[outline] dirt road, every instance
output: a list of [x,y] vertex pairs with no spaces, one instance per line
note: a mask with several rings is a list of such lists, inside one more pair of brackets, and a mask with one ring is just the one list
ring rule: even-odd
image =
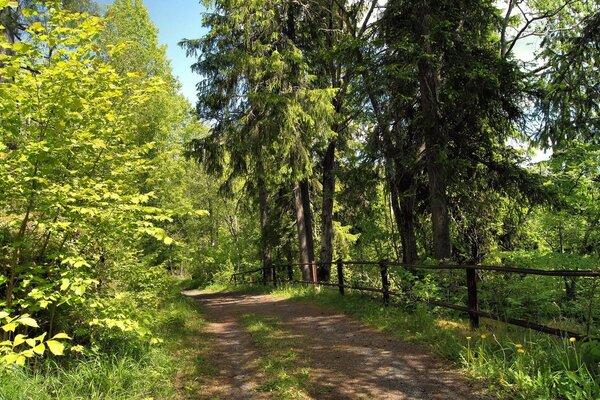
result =
[[255,360],[261,357],[261,350],[254,345],[249,334],[239,320],[242,316],[250,314],[276,318],[284,331],[289,333],[290,345],[306,366],[310,379],[316,390],[308,396],[315,399],[381,399],[442,400],[484,399],[479,386],[467,380],[461,373],[454,371],[444,362],[432,356],[425,347],[396,339],[365,326],[343,315],[303,302],[286,300],[268,295],[240,293],[217,293],[194,291],[186,293],[199,302],[208,324],[206,330],[214,339],[212,353],[209,361],[215,365],[217,372],[203,394],[199,394],[199,398],[222,399],[265,399],[272,398],[270,393],[256,388],[263,378]]

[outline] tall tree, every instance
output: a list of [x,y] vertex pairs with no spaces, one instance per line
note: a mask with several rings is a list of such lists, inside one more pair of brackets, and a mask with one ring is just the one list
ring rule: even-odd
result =
[[[312,89],[306,84],[309,80],[306,63],[294,40],[296,9],[293,2],[264,0],[251,3],[237,1],[216,1],[211,4],[214,11],[203,18],[210,32],[200,40],[185,40],[181,43],[188,52],[200,57],[192,68],[205,78],[198,86],[199,90],[198,112],[201,117],[213,122],[210,136],[201,141],[193,141],[190,151],[197,157],[221,166],[212,170],[228,173],[229,181],[242,176],[259,185],[258,193],[273,193],[273,186],[288,182],[300,182],[311,175],[312,165],[309,148],[329,135],[329,122],[331,118],[331,90]],[[303,279],[310,279],[310,268],[304,268]],[[263,257],[263,265],[267,269],[270,261]],[[296,205],[304,204],[307,200],[301,199]],[[222,167],[224,160],[227,165],[227,171]],[[299,236],[299,242],[307,239]]]
[[432,2],[425,0],[399,2],[392,4],[387,8],[381,23],[389,39],[386,51],[399,53],[403,56],[396,70],[413,71],[417,79],[417,91],[405,93],[416,100],[416,109],[409,103],[402,114],[412,121],[419,134],[417,141],[424,144],[424,158],[429,190],[429,208],[431,213],[433,254],[438,259],[448,258],[451,254],[450,219],[450,188],[460,180],[462,167],[489,161],[493,156],[495,146],[504,147],[519,111],[515,104],[518,94],[514,65],[498,56],[494,33],[497,28],[496,10],[491,1]]
[[[353,101],[352,87],[359,75],[358,51],[370,33],[373,14],[377,1],[362,1],[354,3],[350,1],[321,0],[308,3],[306,15],[302,23],[302,37],[298,45],[306,56],[310,71],[317,77],[313,84],[321,88],[331,88],[336,91],[331,103],[335,113],[331,126],[332,136],[324,148],[317,151],[320,162],[322,192],[321,215],[321,242],[319,258],[319,278],[328,282],[334,250],[334,211],[336,184],[337,151],[348,139],[352,125],[359,113],[358,106]],[[326,29],[321,28],[324,20],[326,24]]]

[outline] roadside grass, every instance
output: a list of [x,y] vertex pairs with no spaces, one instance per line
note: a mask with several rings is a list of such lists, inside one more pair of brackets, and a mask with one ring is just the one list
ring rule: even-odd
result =
[[242,325],[250,335],[253,343],[261,353],[258,360],[258,366],[264,378],[262,382],[256,387],[256,391],[269,392],[275,399],[288,400],[313,398],[309,395],[314,389],[311,384],[308,368],[304,367],[302,361],[292,347],[293,341],[293,334],[280,328],[278,319],[271,317],[265,317],[253,314],[246,314],[241,317]]
[[341,297],[335,289],[292,286],[276,288],[261,286],[228,288],[221,285],[220,290],[239,290],[270,293],[283,298],[308,301],[350,315],[376,329],[393,335],[404,340],[425,343],[434,353],[451,361],[457,366],[467,371],[471,377],[485,379],[491,394],[497,398],[508,398],[534,400],[564,399],[573,400],[600,400],[600,345],[594,341],[580,342],[562,339],[490,320],[482,320],[482,327],[476,331],[469,330],[468,321],[444,310],[432,309],[426,305],[418,304],[409,311],[399,307],[384,307],[379,300],[353,291]]
[[140,347],[127,351],[123,345],[112,354],[89,355],[71,359],[59,359],[42,363],[39,368],[20,368],[0,373],[0,400],[132,400],[187,399],[189,394],[201,389],[201,376],[211,374],[211,369],[202,355],[207,344],[198,339],[195,335],[199,332],[204,322],[196,306],[188,299],[178,295],[173,301],[166,304],[156,316],[157,331],[163,340],[162,344]]

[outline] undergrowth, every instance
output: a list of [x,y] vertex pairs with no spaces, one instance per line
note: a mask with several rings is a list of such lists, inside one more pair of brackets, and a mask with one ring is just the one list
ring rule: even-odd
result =
[[187,359],[180,356],[184,351],[189,353],[187,336],[196,334],[197,328],[203,321],[195,306],[186,298],[178,295],[156,312],[152,312],[158,336],[162,338],[162,343],[142,346],[124,343],[109,353],[87,354],[83,356],[50,360],[37,366],[15,367],[0,374],[0,400],[77,400],[81,399],[100,400],[125,400],[174,399],[178,398],[178,386],[191,391],[196,390],[193,383],[177,382],[177,376],[181,375],[185,379],[189,374],[206,367],[204,360]]

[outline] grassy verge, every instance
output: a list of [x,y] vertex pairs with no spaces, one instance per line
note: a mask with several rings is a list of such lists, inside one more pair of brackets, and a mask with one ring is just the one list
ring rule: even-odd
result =
[[49,361],[44,363],[38,369],[28,368],[18,369],[0,374],[0,400],[77,400],[81,399],[100,400],[121,400],[180,399],[193,398],[192,394],[201,389],[201,377],[211,372],[203,356],[206,344],[196,337],[203,324],[201,316],[191,301],[181,296],[165,305],[157,317],[158,330],[164,341],[163,344],[137,348],[133,351],[125,351],[119,350],[112,354],[104,354],[69,360],[61,360],[60,364]]
[[241,317],[242,324],[251,337],[253,343],[261,353],[258,360],[258,366],[264,377],[263,381],[256,387],[257,391],[269,392],[276,399],[307,399],[312,397],[308,396],[312,389],[309,377],[309,372],[292,347],[291,334],[281,329],[278,320],[272,317],[268,318],[252,314],[246,314]]
[[[600,346],[597,342],[573,342],[492,321],[483,320],[482,328],[477,331],[469,330],[467,321],[449,313],[418,305],[410,312],[398,307],[384,307],[378,302],[360,294],[351,293],[341,297],[335,290],[294,287],[273,289],[257,286],[243,290],[264,291],[293,300],[298,299],[306,300],[350,315],[379,330],[387,332],[402,339],[426,343],[433,352],[450,360],[474,377],[483,378],[489,383],[490,391],[500,398],[533,399],[547,400],[552,399],[586,400],[600,399],[600,383],[598,377]],[[227,289],[219,286],[220,291]]]

